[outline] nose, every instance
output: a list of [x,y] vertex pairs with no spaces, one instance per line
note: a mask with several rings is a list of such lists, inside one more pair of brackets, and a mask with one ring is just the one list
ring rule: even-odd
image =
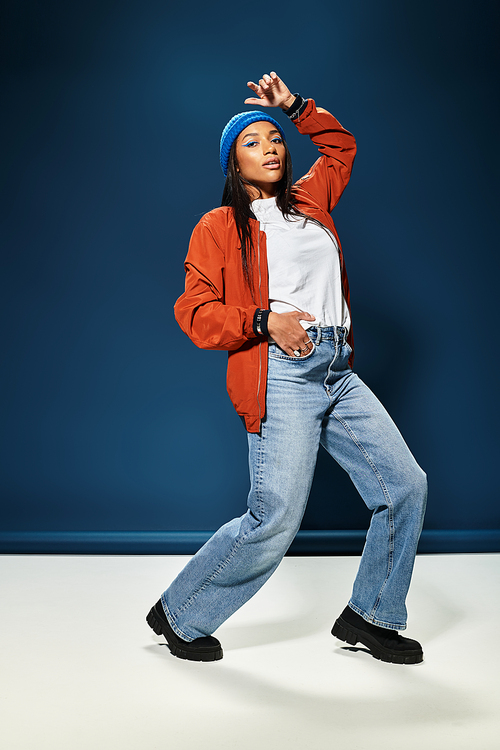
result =
[[264,152],[265,154],[272,153],[276,154],[277,152],[276,144],[274,142],[270,142],[266,145],[264,145]]

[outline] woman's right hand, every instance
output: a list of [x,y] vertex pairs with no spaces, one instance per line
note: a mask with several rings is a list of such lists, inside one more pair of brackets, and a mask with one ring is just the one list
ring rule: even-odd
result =
[[301,358],[311,352],[312,343],[306,331],[298,321],[302,320],[314,322],[314,316],[309,313],[301,311],[282,313],[270,312],[267,323],[269,335],[283,351],[290,356],[297,356],[293,353],[299,350]]

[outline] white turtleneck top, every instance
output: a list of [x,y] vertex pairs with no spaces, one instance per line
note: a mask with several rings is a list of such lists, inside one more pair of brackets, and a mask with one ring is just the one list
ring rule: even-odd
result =
[[300,321],[305,330],[312,326],[339,326],[350,327],[350,316],[342,291],[338,245],[335,238],[330,232],[311,221],[307,221],[299,217],[288,220],[284,218],[273,198],[252,201],[251,208],[266,235],[269,278],[269,293],[270,309],[274,312],[281,313],[300,310],[315,316],[314,322]]

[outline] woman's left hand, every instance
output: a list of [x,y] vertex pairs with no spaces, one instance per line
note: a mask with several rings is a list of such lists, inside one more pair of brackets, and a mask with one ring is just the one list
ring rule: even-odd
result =
[[259,98],[251,97],[246,99],[244,103],[258,105],[266,107],[279,107],[285,111],[294,103],[295,97],[284,83],[275,72],[271,72],[270,75],[266,74],[259,80],[259,84],[250,81],[246,84],[257,94]]

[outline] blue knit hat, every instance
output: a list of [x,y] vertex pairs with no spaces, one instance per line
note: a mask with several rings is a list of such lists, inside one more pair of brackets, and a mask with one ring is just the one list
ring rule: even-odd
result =
[[278,122],[270,116],[260,111],[247,111],[236,115],[232,117],[223,130],[220,143],[220,162],[224,175],[227,175],[228,162],[230,150],[233,143],[241,132],[251,123],[261,121],[266,121],[274,124],[279,131],[284,140],[286,140],[284,131]]

